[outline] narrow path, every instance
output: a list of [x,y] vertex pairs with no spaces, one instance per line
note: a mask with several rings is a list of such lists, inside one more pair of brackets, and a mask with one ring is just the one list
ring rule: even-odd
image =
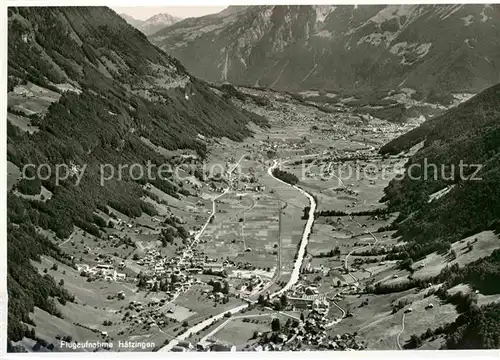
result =
[[74,235],[77,230],[78,229],[74,230],[75,231],[71,233],[67,240],[63,241],[62,243],[57,246],[60,247],[67,243],[68,242],[72,239]]
[[[352,249],[346,256],[344,262],[344,266],[347,272],[348,270],[348,259],[351,254],[358,249]],[[366,229],[366,232],[372,236],[375,241],[370,246],[370,248],[374,246],[378,243],[378,239],[370,230]],[[349,215],[349,219],[353,222],[357,224],[361,229],[363,229],[363,225],[353,219],[352,215]],[[359,285],[359,281],[354,275],[349,272],[349,275],[352,277],[356,284],[354,285],[358,286]]]
[[353,284],[357,287],[359,285],[359,281],[350,271],[348,265],[348,259],[351,254],[358,249],[353,249],[347,254],[344,260],[344,267],[346,271],[347,271],[349,276],[354,280],[355,284]]
[[[196,234],[194,238],[186,248],[179,260],[178,265],[182,265],[187,257],[190,257],[192,252],[187,250],[192,250],[192,247],[196,245],[206,229],[209,224],[212,217],[215,216],[216,208],[216,200],[228,193],[231,187],[231,183],[222,193],[212,198],[212,211],[210,215],[205,223],[198,233]],[[175,301],[180,295],[181,291],[178,290],[173,296],[171,300],[165,303],[159,310],[161,310]],[[229,176],[231,176],[232,172],[237,168],[241,161],[245,158],[246,154],[244,154],[233,167],[230,168],[228,172]]]
[[294,315],[281,311],[275,310],[274,308],[267,306],[263,307],[268,310],[272,311],[273,314],[277,313],[287,317],[291,318],[295,320],[300,321],[300,318]]
[[[189,245],[186,250],[191,249],[193,245],[196,245],[200,238],[203,234],[209,224],[212,217],[215,216],[216,210],[216,200],[227,194],[230,191],[231,183],[222,193],[212,198],[212,211],[209,217],[203,226],[200,230],[195,236],[193,241]],[[245,158],[246,154],[241,156],[241,157],[235,165],[229,169],[228,174],[230,177],[233,172],[239,165],[241,161]],[[185,251],[180,259],[179,264],[183,263],[187,255],[187,251]]]
[[346,310],[339,306],[335,301],[331,300],[334,305],[340,310],[341,310],[342,314],[342,318],[344,318],[347,314]]
[[346,310],[344,309],[340,306],[332,299],[327,299],[331,302],[342,312],[342,316],[339,318],[333,320],[329,323],[325,325],[325,328],[329,328],[337,324],[345,318],[347,314]]
[[403,312],[402,321],[402,327],[401,331],[397,334],[397,338],[396,339],[397,345],[399,349],[399,350],[403,350],[403,349],[400,343],[400,337],[401,335],[404,331],[405,321],[405,317],[406,313]]
[[[370,230],[366,229],[365,229],[368,234],[370,234],[375,241],[371,246],[373,246],[377,244],[379,240]],[[353,219],[352,215],[349,215],[350,220],[354,222],[361,228],[363,228],[362,224],[361,224]]]
[[242,213],[242,217],[243,221],[241,223],[241,241],[243,242],[244,248],[243,250],[245,251],[246,249],[246,245],[244,229],[245,223],[246,221],[245,216],[246,212],[250,211],[251,210],[255,207],[256,203],[256,202],[252,197],[247,194],[248,195],[244,195],[252,201],[252,205],[245,209]]

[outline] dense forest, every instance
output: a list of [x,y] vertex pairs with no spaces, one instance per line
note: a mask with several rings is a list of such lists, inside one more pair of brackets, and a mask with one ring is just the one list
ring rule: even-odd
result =
[[[16,189],[27,195],[39,195],[42,185],[53,194],[46,202],[21,198],[10,192],[7,199],[9,229],[8,244],[9,339],[16,342],[27,332],[23,323],[30,323],[28,315],[35,305],[58,316],[57,307],[49,298],[57,298],[61,304],[73,298],[48,275],[40,276],[30,264],[29,259],[37,261],[42,254],[67,261],[51,242],[37,234],[35,226],[51,230],[60,238],[67,238],[77,226],[98,237],[103,220],[93,214],[96,209],[107,211],[108,206],[132,217],[140,216],[143,212],[153,215],[156,211],[152,205],[140,200],[144,196],[152,196],[141,187],[149,182],[177,199],[185,191],[167,179],[140,179],[135,172],[124,171],[122,178],[114,177],[101,186],[101,164],[108,164],[116,169],[120,165],[140,164],[145,166],[147,161],[158,166],[169,161],[143,142],[141,136],[166,149],[193,149],[203,158],[207,151],[205,143],[197,139],[198,134],[213,137],[225,136],[238,142],[252,133],[246,126],[250,121],[266,127],[263,118],[239,109],[213,91],[208,84],[190,76],[179,62],[151,44],[143,34],[129,25],[110,9],[94,7],[58,7],[34,8],[9,8],[8,39],[8,90],[12,91],[18,85],[32,83],[61,94],[59,101],[52,103],[45,114],[29,116],[30,120],[40,131],[30,134],[7,122],[7,159],[20,168],[27,164],[49,164],[53,175],[46,180],[20,180]],[[57,184],[54,174],[58,163],[77,169],[84,174],[77,187],[76,173]],[[61,91],[56,84],[69,84],[80,91]],[[19,113],[10,107],[9,112]]]
[[341,210],[328,210],[316,211],[315,213],[315,217],[320,217],[343,216],[373,216],[384,215],[388,214],[388,210],[384,208],[380,208],[380,209],[360,211],[354,212],[349,212]]
[[457,320],[449,327],[446,336],[446,349],[500,349],[500,303],[492,303],[479,307],[474,307],[459,316]]
[[273,175],[277,178],[291,185],[296,185],[299,181],[298,177],[295,175],[286,171],[275,168],[273,171]]

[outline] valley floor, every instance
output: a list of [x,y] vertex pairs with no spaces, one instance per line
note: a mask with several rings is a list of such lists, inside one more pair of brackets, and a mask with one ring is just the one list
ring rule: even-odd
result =
[[[77,228],[68,240],[58,242],[61,249],[78,259],[81,266],[76,270],[47,257],[34,264],[41,274],[48,273],[75,295],[76,302],[62,306],[63,319],[58,319],[37,308],[33,315],[37,334],[48,342],[68,336],[79,342],[87,340],[115,342],[121,340],[152,343],[155,350],[170,351],[204,350],[213,346],[241,350],[298,350],[302,349],[359,350],[365,349],[398,350],[407,344],[411,337],[454,321],[458,314],[454,307],[429,293],[430,288],[383,294],[366,292],[367,286],[378,284],[397,284],[409,281],[410,273],[397,267],[396,262],[383,259],[387,251],[402,246],[389,226],[398,214],[388,214],[380,201],[389,182],[403,167],[408,155],[380,157],[376,150],[401,131],[394,124],[375,119],[367,123],[354,113],[326,113],[308,106],[280,101],[267,108],[244,104],[239,105],[268,117],[271,129],[252,128],[254,135],[240,143],[222,139],[211,144],[209,157],[203,169],[210,175],[205,182],[185,172],[183,187],[192,193],[177,200],[151,185],[144,188],[153,195],[144,199],[157,209],[159,215],[132,219],[112,208],[97,215],[116,224],[107,231],[107,242]],[[461,266],[491,253],[498,245],[497,236],[488,232],[477,235],[479,241],[472,252],[460,253],[462,241],[453,245],[459,255],[451,262],[435,253],[416,263],[415,277],[424,279],[455,263]],[[159,240],[167,222],[173,226],[183,225],[190,232],[186,238],[163,244]],[[273,171],[274,166],[296,178],[295,187],[276,178]],[[88,275],[103,262],[112,266],[115,272],[106,276]],[[442,338],[435,336],[424,341],[421,348],[438,349],[442,344]],[[138,287],[144,274],[148,275],[147,285]],[[480,294],[484,302],[500,300]],[[43,233],[57,242],[55,235],[39,229]],[[12,168],[12,177],[17,176],[17,169]],[[124,276],[117,280],[117,271]]]

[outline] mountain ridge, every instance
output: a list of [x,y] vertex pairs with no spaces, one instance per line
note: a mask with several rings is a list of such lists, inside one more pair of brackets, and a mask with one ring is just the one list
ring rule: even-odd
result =
[[[228,81],[235,84],[270,87],[280,90],[298,91],[310,89],[368,91],[374,88],[396,88],[402,86],[416,89],[426,95],[432,92],[478,92],[500,80],[500,75],[496,69],[498,50],[497,41],[499,29],[494,26],[495,19],[500,19],[500,7],[493,5],[418,5],[386,6],[370,5],[356,7],[352,6],[250,6],[242,11],[202,17],[195,22],[189,19],[177,23],[150,36],[151,41],[177,57],[195,74],[209,81],[220,82]],[[476,33],[490,34],[477,39]],[[451,42],[456,50],[449,52]]]
[[124,13],[120,13],[119,16],[125,19],[128,23],[142,32],[146,35],[151,35],[159,30],[172,25],[177,22],[182,20],[183,18],[175,17],[167,13],[159,13],[152,16],[145,20],[134,19],[134,17]]

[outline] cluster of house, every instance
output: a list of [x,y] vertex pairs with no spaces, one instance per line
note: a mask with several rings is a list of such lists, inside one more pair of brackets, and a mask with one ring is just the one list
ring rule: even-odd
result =
[[[143,273],[147,276],[146,285],[149,288],[153,288],[162,279],[166,279],[167,282],[174,281],[173,286],[173,291],[178,294],[187,291],[194,282],[192,275],[205,273],[212,274],[220,274],[224,273],[224,263],[216,261],[208,257],[202,252],[196,249],[189,248],[184,250],[179,249],[174,257],[168,259],[162,256],[159,250],[155,249],[151,249],[147,251],[143,258],[137,260],[136,263],[147,268]],[[175,297],[175,294],[167,291],[167,296]]]
[[111,281],[124,280],[126,279],[126,274],[117,272],[113,264],[98,264],[93,267],[87,264],[77,264],[77,269],[81,272],[85,272],[89,276],[100,278]]
[[247,280],[241,285],[240,289],[241,293],[246,291],[250,292],[258,288],[261,288],[264,284],[264,282],[260,276],[256,274],[243,274],[239,271],[236,276],[238,278]]
[[[425,120],[420,120],[412,121],[412,119],[407,119],[413,123],[411,124],[397,124],[386,122],[382,124],[380,121],[372,122],[375,118],[371,115],[367,114],[358,114],[354,115],[351,113],[353,109],[345,109],[350,113],[346,114],[336,114],[335,116],[337,120],[336,124],[333,129],[329,129],[323,132],[329,132],[336,136],[348,137],[349,136],[362,134],[370,134],[373,138],[377,138],[395,133],[406,133]],[[340,111],[340,108],[335,110]]]
[[236,352],[236,346],[217,341],[206,340],[208,341],[198,343],[195,347],[191,342],[187,341],[180,341],[177,345],[173,347],[171,351],[176,352],[186,352],[190,351],[207,352]]
[[153,275],[157,275],[166,274],[168,270],[170,272],[174,271],[167,265],[170,265],[168,260],[161,256],[160,251],[156,249],[150,249],[145,253],[144,257],[136,261],[137,265],[144,266],[148,269],[146,273]]
[[352,334],[348,333],[341,335],[332,336],[327,334],[326,329],[330,326],[329,321],[325,316],[325,314],[312,311],[304,322],[302,322],[295,328],[290,329],[290,338],[285,341],[281,350],[297,350],[306,348],[315,349],[344,350],[361,350],[366,347],[365,343],[357,339],[357,333]]
[[[118,218],[114,220],[115,224],[115,228],[122,230],[126,228],[132,228],[134,225],[120,218]],[[108,237],[113,238],[113,234]]]
[[187,273],[182,271],[178,265],[179,257],[173,258],[172,261],[161,256],[159,251],[155,249],[148,250],[144,257],[137,261],[137,265],[146,266],[147,270],[143,273],[149,278],[146,282],[148,288],[153,288],[155,284],[157,284],[160,279],[165,278],[168,280],[175,279],[174,289],[180,292],[188,290],[191,283],[191,279]]
[[192,274],[200,274],[204,273],[215,274],[222,274],[227,263],[223,262],[217,261],[206,256],[203,252],[196,249],[189,249],[183,252],[185,257],[186,256],[190,259],[186,263],[186,265],[182,265],[180,268]]
[[320,314],[324,315],[328,314],[329,306],[329,302],[325,298],[315,295],[303,295],[300,297],[288,297],[289,305],[294,309],[299,309],[303,310],[308,309],[312,310]]
[[341,126],[335,126],[329,129],[325,129],[321,132],[326,134],[326,140],[331,140],[329,141],[338,140],[345,140],[350,137],[357,135],[357,130],[352,129],[352,126],[343,125]]
[[[164,312],[158,311],[158,306],[162,307],[166,300],[162,299],[163,300],[153,300],[146,304],[139,301],[131,301],[127,309],[131,310],[135,310],[135,313],[131,313],[128,320],[136,325],[140,325],[144,324],[150,327],[163,326],[168,323],[169,319],[167,315]],[[174,311],[167,311],[168,313],[172,313]],[[171,305],[167,304],[166,306]]]
[[266,187],[263,185],[259,184],[255,184],[251,183],[252,184],[245,184],[241,186],[237,189],[240,190],[257,192],[261,192],[265,191]]
[[298,350],[298,348],[311,347],[317,349],[347,351],[351,350],[362,350],[366,348],[365,342],[358,340],[355,334],[348,333],[331,337],[327,336],[325,331],[321,331],[317,334],[308,332],[304,335],[296,335],[295,342],[288,345],[284,350]]
[[293,289],[291,293],[291,296],[295,297],[299,297],[303,295],[315,295],[319,294],[319,291],[316,285],[306,285],[302,283],[298,283]]
[[221,186],[217,186],[216,184],[217,183],[211,182],[209,186],[212,191],[219,193],[223,193],[225,189]]
[[[276,336],[272,337],[272,340],[267,339],[246,347],[242,350],[251,351],[268,351],[313,350],[323,349],[326,350],[361,350],[366,347],[365,343],[357,339],[357,334],[348,333],[334,336],[328,335],[326,330],[328,325],[323,315],[312,312],[304,322],[300,322],[298,325],[288,329],[287,333],[281,333]],[[262,338],[262,333],[258,333],[258,337]]]

